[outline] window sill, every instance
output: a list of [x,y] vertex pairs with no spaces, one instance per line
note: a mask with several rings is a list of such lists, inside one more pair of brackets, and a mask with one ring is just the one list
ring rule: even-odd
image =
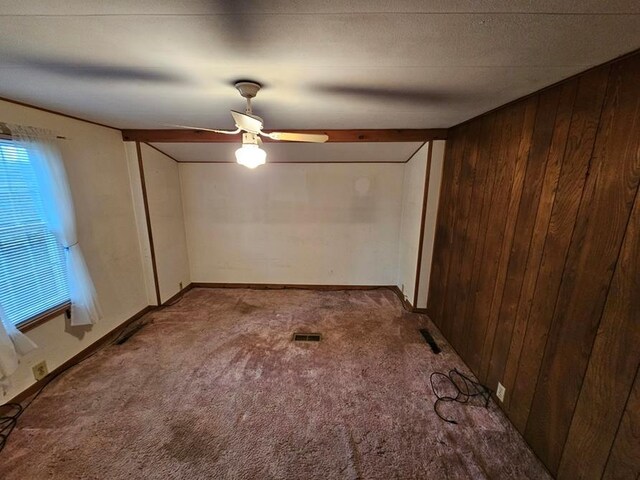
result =
[[16,326],[19,331],[24,332],[28,331],[52,319],[65,313],[70,309],[71,304],[70,302],[66,302],[58,306],[50,309],[28,320],[22,322]]

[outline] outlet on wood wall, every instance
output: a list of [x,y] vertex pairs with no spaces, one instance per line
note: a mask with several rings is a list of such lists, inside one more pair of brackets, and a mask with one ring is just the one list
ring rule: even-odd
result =
[[636,53],[578,76],[453,128],[448,136],[428,307],[431,317],[481,381],[495,390],[499,381],[506,387],[502,407],[552,473],[561,478],[635,478],[640,472],[638,417],[640,345],[640,199],[637,192],[640,178],[640,54]]

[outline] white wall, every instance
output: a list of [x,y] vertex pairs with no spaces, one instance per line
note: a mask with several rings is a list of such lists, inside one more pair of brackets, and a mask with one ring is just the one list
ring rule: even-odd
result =
[[395,285],[397,277],[397,246],[401,211],[404,164],[268,164],[252,171],[236,164],[179,164],[192,281],[198,282],[317,284],[342,285]]
[[[426,156],[424,149],[408,164],[351,163],[347,164],[270,164],[252,171],[235,164],[179,164],[148,146],[141,145],[162,300],[178,292],[180,282],[267,283],[347,285],[395,285],[403,275],[415,277],[415,262],[410,262],[416,247],[401,238],[418,240],[422,194],[418,186],[424,176]],[[0,398],[0,402],[8,400],[34,383],[30,366],[46,359],[50,372],[151,303],[156,302],[135,143],[123,144],[119,131],[0,100],[0,121],[47,128],[67,138],[60,143],[76,208],[79,238],[105,314],[103,320],[91,328],[70,328],[64,316],[55,318],[26,333],[41,347],[22,359],[21,367],[12,378],[12,385]],[[442,163],[434,162],[440,173],[430,175],[437,188],[430,188],[429,199],[434,230]],[[425,251],[430,254],[434,236],[425,234]],[[405,287],[413,288],[413,281],[403,280]],[[429,287],[425,280],[420,291]],[[430,266],[430,255],[424,264]]]
[[145,144],[141,144],[141,148],[154,247],[157,267],[161,301],[164,302],[180,291],[181,286],[185,287],[191,282],[189,268],[179,171],[177,162],[169,157]]
[[402,216],[399,235],[398,248],[398,265],[397,284],[410,304],[414,304],[414,296],[416,276],[416,269],[419,250],[420,230],[424,196],[424,189],[428,155],[430,143],[426,143],[405,165],[402,194]]
[[437,218],[438,206],[440,195],[440,188],[442,180],[442,174],[445,146],[446,141],[434,141],[432,149],[430,173],[429,178],[429,186],[425,222],[425,231],[424,235],[418,297],[417,308],[426,308],[429,288],[431,270]]
[[95,125],[8,102],[0,101],[0,121],[46,128],[66,137],[60,144],[75,204],[79,239],[104,312],[104,318],[92,328],[68,327],[62,315],[26,333],[41,347],[24,358],[18,370],[11,378],[12,385],[4,394],[0,393],[0,402],[9,400],[34,382],[30,367],[44,359],[51,371],[148,305],[144,285],[141,257],[133,208],[126,157],[119,131]]

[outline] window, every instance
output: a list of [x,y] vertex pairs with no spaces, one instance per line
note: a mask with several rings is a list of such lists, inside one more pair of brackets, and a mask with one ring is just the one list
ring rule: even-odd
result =
[[40,195],[34,171],[30,163],[27,150],[10,141],[0,140],[0,301],[9,322],[17,325],[69,301],[69,296],[63,248],[46,226],[44,219],[43,201]]

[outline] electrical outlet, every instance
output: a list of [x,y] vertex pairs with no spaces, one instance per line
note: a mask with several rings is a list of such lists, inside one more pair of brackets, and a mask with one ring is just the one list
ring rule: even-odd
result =
[[32,367],[33,374],[36,381],[38,381],[42,379],[48,374],[48,370],[47,366],[46,361],[43,360],[37,364]]
[[502,402],[504,401],[505,389],[505,388],[499,381],[496,392],[496,394],[497,398]]

